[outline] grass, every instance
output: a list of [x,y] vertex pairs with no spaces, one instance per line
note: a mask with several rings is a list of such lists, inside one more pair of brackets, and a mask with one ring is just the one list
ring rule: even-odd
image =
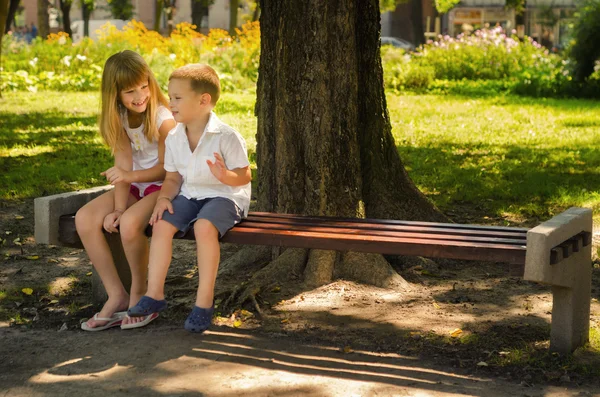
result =
[[[511,221],[544,219],[567,207],[575,205],[597,209],[600,205],[600,119],[596,116],[600,110],[600,102],[577,100],[532,99],[508,96],[472,98],[453,96],[409,95],[401,96],[388,93],[388,106],[398,149],[411,176],[420,189],[444,211],[451,211],[457,207],[471,208],[481,213]],[[97,134],[98,95],[94,93],[70,93],[46,92],[37,94],[17,92],[7,94],[0,102],[0,181],[5,188],[0,192],[0,200],[24,199],[105,184],[99,173],[112,165],[111,156]],[[250,157],[254,164],[256,120],[254,116],[254,94],[223,95],[216,110],[220,117],[239,131],[247,141]]]

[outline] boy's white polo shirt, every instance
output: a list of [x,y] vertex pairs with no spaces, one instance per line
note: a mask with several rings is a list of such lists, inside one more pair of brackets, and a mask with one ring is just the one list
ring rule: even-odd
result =
[[217,152],[222,156],[228,169],[242,168],[249,166],[245,140],[238,132],[220,120],[212,111],[204,132],[193,153],[190,149],[185,124],[179,123],[168,135],[165,142],[166,150],[165,149],[164,167],[167,172],[179,172],[183,178],[183,182],[180,194],[189,199],[201,199],[215,197],[223,197],[234,201],[239,208],[243,210],[245,217],[248,213],[250,201],[251,183],[241,186],[231,186],[223,184],[212,174],[206,162],[207,158],[215,162],[213,153]]

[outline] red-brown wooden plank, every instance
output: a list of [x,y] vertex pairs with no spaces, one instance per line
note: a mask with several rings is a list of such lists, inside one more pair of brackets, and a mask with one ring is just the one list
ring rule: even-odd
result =
[[328,233],[279,231],[248,228],[233,228],[223,237],[222,242],[241,244],[267,245],[304,248],[310,248],[345,251],[354,251],[398,255],[433,257],[472,260],[480,260],[513,263],[524,263],[525,257],[525,247],[505,244],[469,243],[457,241],[450,245],[448,241],[427,240],[378,236],[326,234]]
[[445,228],[466,229],[480,230],[501,231],[526,233],[529,229],[523,228],[499,226],[459,224],[451,223],[442,223],[415,221],[394,220],[386,219],[358,218],[329,217],[319,216],[308,216],[288,214],[281,214],[261,212],[249,212],[248,217],[254,217],[259,218],[264,217],[297,220],[310,220],[334,222],[371,223],[390,225],[397,225],[435,227]]
[[504,238],[473,236],[442,234],[440,233],[419,233],[389,230],[360,229],[340,227],[335,228],[329,227],[325,223],[321,223],[320,226],[310,226],[299,224],[259,223],[250,221],[244,221],[235,228],[248,228],[270,230],[283,230],[294,231],[317,232],[335,234],[367,235],[376,236],[382,236],[403,238],[426,239],[433,239],[439,241],[443,244],[444,241],[451,241],[478,242],[520,245],[526,245],[526,237],[514,239]]
[[526,233],[518,232],[510,232],[502,230],[490,230],[489,228],[485,230],[461,228],[445,228],[410,225],[385,225],[376,223],[331,221],[324,219],[317,220],[299,219],[291,219],[271,217],[254,217],[250,216],[242,221],[238,226],[246,226],[251,223],[253,225],[263,223],[289,225],[290,228],[294,225],[315,226],[325,226],[333,228],[354,228],[358,230],[371,230],[390,231],[420,233],[427,233],[488,237],[526,239]]

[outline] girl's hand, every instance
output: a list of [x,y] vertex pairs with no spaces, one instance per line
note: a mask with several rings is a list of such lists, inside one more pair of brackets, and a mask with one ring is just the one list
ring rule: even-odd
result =
[[108,181],[111,185],[115,185],[118,183],[130,183],[132,182],[130,178],[130,172],[124,170],[117,166],[114,166],[101,173],[101,175],[105,176]]
[[149,221],[149,225],[153,225],[162,219],[163,214],[167,209],[169,213],[172,214],[174,213],[173,207],[171,201],[168,197],[159,197],[156,203],[152,214]]
[[107,215],[104,219],[103,226],[106,231],[110,233],[116,232],[117,233],[119,232],[117,228],[118,227],[120,223],[120,219],[123,213],[123,212],[119,210],[115,210]]
[[214,151],[215,162],[214,163],[209,160],[206,160],[208,166],[213,175],[220,181],[224,178],[228,170],[225,164],[224,160],[220,154]]

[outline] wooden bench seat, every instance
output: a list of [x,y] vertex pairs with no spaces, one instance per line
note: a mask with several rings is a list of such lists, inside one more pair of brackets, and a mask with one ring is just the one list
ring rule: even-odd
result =
[[[253,212],[224,236],[222,241],[227,243],[377,253],[383,254],[484,261],[508,264],[510,275],[550,285],[553,296],[552,322],[550,342],[550,350],[568,353],[587,342],[589,336],[591,276],[591,251],[592,211],[584,208],[571,208],[532,229],[496,226],[466,225],[460,224],[305,216]],[[73,212],[100,192],[91,190],[36,199],[36,241],[43,243],[82,247],[75,225]],[[117,234],[106,234],[119,275],[126,286],[130,282],[129,269]],[[99,277],[92,277],[92,293],[95,298],[103,299],[104,293]],[[183,239],[195,239],[192,230]],[[149,226],[146,232],[150,236],[152,230]]]
[[[251,212],[248,217],[228,232],[220,241],[237,244],[260,245],[346,251],[354,251],[392,255],[421,256],[425,257],[502,262],[514,265],[511,269],[511,275],[522,276],[526,253],[527,233],[529,229],[497,226],[464,225],[460,224],[364,219],[304,216],[255,212]],[[551,263],[556,263],[591,243],[591,234],[583,232],[552,249]],[[63,244],[75,247],[82,247],[75,228],[74,215],[65,215],[60,218],[59,239]],[[194,239],[193,229],[183,239]],[[151,237],[152,229],[149,225],[146,234]]]

